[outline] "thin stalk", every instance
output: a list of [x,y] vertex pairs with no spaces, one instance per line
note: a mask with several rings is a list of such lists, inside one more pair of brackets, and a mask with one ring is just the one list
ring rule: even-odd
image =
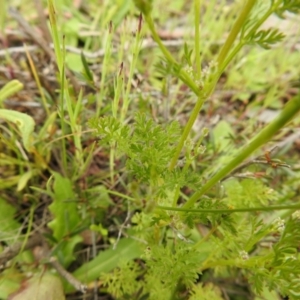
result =
[[[169,168],[172,171],[176,165],[177,161],[179,157],[185,142],[200,111],[205,100],[211,95],[215,88],[215,86],[222,73],[221,72],[217,72],[201,93],[199,95],[198,99],[194,108],[193,109],[189,119],[185,127],[176,149],[175,153],[171,161]],[[223,62],[231,48],[242,26],[256,1],[257,0],[249,0],[242,11],[239,17],[236,21],[221,51],[217,60],[219,67],[223,65]]]
[[120,99],[123,94],[124,90],[124,76],[123,67],[123,63],[121,63],[119,71],[114,81],[114,99],[112,105],[112,113],[114,118],[117,118],[118,110]]
[[5,25],[5,23],[7,16],[7,10],[8,2],[4,0],[0,0],[0,6],[2,9],[0,11],[0,32],[2,37],[6,38],[5,31],[4,31],[6,23]]
[[245,208],[227,209],[195,209],[183,208],[175,207],[161,206],[157,206],[156,208],[164,210],[172,211],[176,211],[189,213],[224,213],[229,213],[240,212],[244,213],[253,212],[265,211],[286,210],[296,210],[300,209],[300,204],[295,204],[297,205],[280,205],[276,206],[260,207]]
[[[64,35],[62,41],[62,46],[61,48],[56,17],[54,5],[52,0],[49,0],[48,3],[50,19],[51,27],[51,32],[54,45],[56,62],[57,62],[60,78],[61,91],[60,104],[60,111],[61,127],[64,136],[67,132],[67,123],[64,116],[65,104],[67,109],[68,115],[70,119],[70,125],[72,133],[76,133],[81,131],[81,127],[77,125],[76,119],[79,114],[81,106],[82,98],[82,90],[80,93],[76,104],[74,108],[73,102],[69,90],[68,82],[67,82],[65,74],[65,40]],[[79,164],[81,165],[83,164],[82,157],[82,147],[79,133],[73,135],[75,147],[75,156]],[[66,144],[63,138],[62,143],[62,154],[64,170],[66,170],[67,166]]]
[[256,2],[256,0],[249,0],[244,7],[238,18],[233,26],[221,50],[217,59],[218,66],[222,65],[230,50],[235,40],[243,25],[251,11],[253,7]]
[[276,2],[278,3],[274,2],[273,4],[268,10],[255,24],[248,33],[247,36],[248,37],[249,37],[256,32],[259,27],[265,22],[270,15],[274,13],[278,7],[282,2],[280,1]]
[[195,54],[196,72],[196,79],[199,80],[201,79],[201,66],[200,47],[200,9],[201,1],[199,0],[194,0],[194,19],[195,35],[194,39],[195,43],[195,47],[194,45],[195,50]]
[[[65,79],[65,69],[63,61],[63,58],[61,50],[57,24],[55,8],[52,0],[48,0],[48,6],[50,22],[51,33],[54,46],[55,54],[56,61],[59,73],[59,77],[61,88],[60,99],[59,103],[60,113],[59,113],[62,132],[63,135],[66,135],[66,125],[64,113],[64,101]],[[63,169],[65,173],[67,170],[67,163],[66,144],[65,139],[62,139],[62,159]]]
[[[24,240],[18,254],[21,254],[26,248],[26,244],[28,243],[29,237],[32,231],[34,215],[35,210],[36,206],[36,204],[34,203],[32,203],[30,208],[28,220],[28,224],[26,232],[24,238]],[[13,268],[17,261],[15,260],[14,259],[11,267]]]
[[124,60],[124,53],[126,49],[128,44],[127,44],[130,39],[130,35],[129,34],[130,30],[127,23],[127,18],[124,18],[123,22],[122,20],[120,31],[121,29],[120,36],[120,44],[117,55],[119,64],[121,64]]
[[25,50],[26,54],[31,70],[36,82],[39,92],[41,96],[42,102],[46,113],[49,118],[50,113],[45,95],[45,94],[42,87],[38,74],[35,67],[34,63],[28,50],[26,44],[25,45]]
[[97,103],[96,116],[99,117],[101,111],[103,100],[107,90],[106,86],[106,82],[109,64],[110,64],[111,54],[112,40],[113,32],[113,28],[112,21],[109,25],[109,28],[107,34],[105,45],[105,54],[103,60],[102,68],[101,73],[100,92],[97,96]]
[[172,64],[177,65],[177,63],[173,56],[172,55],[165,46],[161,40],[157,32],[156,32],[154,23],[152,18],[149,13],[148,15],[143,15],[145,16],[145,20],[147,23],[152,35],[152,37],[154,40],[158,45],[164,56],[167,60],[168,62]]
[[182,149],[184,145],[184,143],[188,136],[197,117],[199,112],[201,109],[205,99],[201,94],[198,99],[194,108],[193,109],[189,119],[180,138],[180,139],[176,148],[175,154],[174,155],[169,166],[169,170],[173,170],[176,165]]
[[180,70],[178,74],[178,76],[186,85],[190,87],[193,92],[197,95],[201,94],[200,93],[199,87],[196,85],[194,81],[185,70],[181,68],[173,57],[172,55],[164,45],[155,29],[155,27],[152,19],[150,15],[148,14],[146,15],[145,16],[145,20],[147,23],[152,35],[152,37],[159,47],[169,64],[173,65],[178,69]]
[[[76,119],[79,114],[82,101],[82,89],[80,92],[76,103],[74,108],[72,99],[69,91],[68,82],[66,79],[65,73],[64,72],[62,79],[65,84],[64,89],[65,93],[65,97],[64,96],[63,101],[65,98],[66,104],[67,110],[70,120],[70,124],[71,130],[73,134],[73,138],[75,147],[75,154],[76,160],[79,166],[83,165],[82,154],[82,148],[80,132],[81,132],[81,126],[76,124],[77,120]],[[62,61],[65,71],[65,40],[63,37],[62,57]]]
[[115,191],[109,190],[107,190],[107,193],[110,194],[114,195],[127,200],[132,201],[136,201],[136,199],[132,197],[126,195]]
[[[59,102],[60,102],[60,110],[59,114],[61,127],[61,129],[64,136],[66,133],[66,126],[64,114],[64,92],[65,86],[64,88],[65,79],[64,81],[65,76],[64,67],[62,67],[62,73],[60,77],[61,90]],[[62,158],[63,170],[66,174],[67,170],[67,161],[66,144],[66,140],[64,139],[61,140],[62,146],[61,144],[62,150]]]
[[[114,88],[114,93],[115,91],[114,99],[112,105],[112,114],[114,118],[118,118],[118,113],[119,101],[122,94],[123,96],[124,88],[124,82],[123,67],[123,63],[121,63],[120,69],[118,74],[116,78],[115,77]],[[113,186],[114,178],[114,166],[116,143],[113,143],[110,148],[110,161],[109,159],[110,165],[110,173],[111,183]]]
[[199,113],[205,100],[210,97],[210,96],[213,92],[215,88],[215,86],[221,74],[217,74],[210,83],[206,85],[206,87],[199,97],[192,111],[188,121],[181,136],[177,146],[176,149],[174,156],[173,156],[169,166],[169,170],[173,170],[176,165],[185,141],[186,140]]
[[219,65],[219,77],[222,74],[228,65],[233,59],[241,49],[247,42],[247,41],[256,31],[266,20],[276,9],[278,7],[278,3],[275,5],[270,7],[268,11],[260,18],[247,34],[245,38],[241,39],[241,40],[230,53],[228,57],[224,60],[222,65]]
[[231,172],[241,163],[248,157],[256,150],[268,141],[288,122],[299,112],[300,108],[300,92],[297,96],[288,102],[278,117],[269,124],[249,142],[249,144],[242,148],[239,152],[235,158],[234,158],[225,166],[210,179],[209,179],[207,183],[186,202],[183,208],[187,209],[194,205],[197,200],[202,196],[213,186]]
[[216,230],[217,230],[218,226],[214,226],[216,227],[211,228],[209,232],[207,233],[209,234],[207,234],[195,244],[193,246],[194,249],[200,249],[200,246],[210,238]]
[[180,192],[180,188],[179,185],[176,185],[173,199],[173,203],[172,206],[175,207],[176,207]]
[[114,170],[115,152],[116,144],[114,143],[111,145],[109,158],[110,174],[111,183],[112,187],[114,183]]
[[138,28],[136,34],[134,44],[132,48],[132,60],[130,64],[129,74],[127,79],[127,83],[124,96],[122,109],[121,114],[121,123],[125,120],[129,105],[130,101],[129,96],[131,89],[132,84],[132,80],[136,66],[138,60],[138,56],[141,48],[142,40],[142,31],[141,33],[142,27],[142,15],[140,15],[139,20]]
[[61,53],[60,42],[57,25],[55,14],[56,16],[56,14],[53,2],[52,0],[48,0],[48,6],[51,32],[54,48],[55,53],[56,61],[59,71],[60,75],[62,73],[63,63],[63,61]]

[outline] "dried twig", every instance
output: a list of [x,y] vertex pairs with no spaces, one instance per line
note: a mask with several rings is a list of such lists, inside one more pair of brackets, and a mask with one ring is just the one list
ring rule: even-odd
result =
[[21,250],[26,250],[34,248],[41,245],[37,258],[40,260],[44,260],[48,263],[52,265],[53,268],[77,290],[83,293],[85,293],[87,289],[87,286],[83,284],[79,281],[60,264],[55,257],[51,257],[51,252],[44,238],[40,233],[36,233],[30,237],[24,245],[24,242],[18,242],[6,248],[0,255],[0,265],[4,265],[8,261],[12,259],[19,254]]
[[30,249],[41,244],[42,243],[42,239],[40,234],[34,234],[34,235],[30,237],[27,241],[25,245],[24,246],[24,242],[18,242],[6,248],[0,255],[0,265],[4,264],[5,263],[10,260],[16,256],[20,253],[21,249],[26,250]]
[[125,219],[121,226],[120,226],[117,239],[113,246],[113,250],[115,250],[117,246],[117,245],[119,242],[123,232],[124,228],[126,228],[126,226],[132,215],[131,211],[130,213],[129,200],[128,203],[127,214]]
[[87,286],[83,284],[78,280],[70,273],[59,263],[55,257],[50,257],[50,258],[49,262],[58,273],[65,279],[78,291],[83,292],[81,293],[86,293],[87,289]]
[[18,12],[17,10],[11,7],[9,7],[9,14],[17,21],[20,26],[24,31],[35,43],[41,47],[48,56],[52,59],[54,59],[54,54],[50,47],[49,48],[48,44],[40,34],[31,26],[28,23]]
[[259,164],[268,165],[274,168],[281,167],[291,168],[291,166],[278,160],[266,161],[268,160],[253,159],[253,160],[246,162],[242,164],[231,172],[231,173],[224,177],[222,180],[223,181],[231,177],[235,177],[244,178],[255,177],[253,173],[252,176],[250,173],[236,174],[239,172],[243,169],[251,165],[255,164]]
[[[101,58],[105,55],[105,50],[101,49],[95,52],[83,51],[82,49],[71,46],[66,45],[65,48],[67,52],[73,53],[79,55],[83,54],[87,59],[94,60]],[[21,47],[12,47],[2,50],[0,50],[0,57],[6,56],[8,52],[10,54],[19,53],[25,53],[25,50],[23,46]],[[169,40],[171,41],[167,41],[163,42],[166,47],[178,47],[183,45],[184,44],[184,40]],[[157,44],[152,40],[148,39],[143,41],[142,45],[142,49],[149,49],[157,47]],[[38,50],[38,46],[27,46],[29,52]],[[111,50],[112,55],[113,54],[118,52],[118,48],[117,50],[116,48]],[[50,43],[49,46],[52,50],[54,47],[53,43]]]

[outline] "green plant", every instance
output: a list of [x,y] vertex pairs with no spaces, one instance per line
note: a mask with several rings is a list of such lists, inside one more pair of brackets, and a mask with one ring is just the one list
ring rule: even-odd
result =
[[[251,56],[253,46],[272,52],[275,45],[284,39],[284,34],[275,28],[261,30],[261,26],[272,13],[284,18],[286,12],[299,13],[300,5],[299,0],[238,1],[227,14],[222,8],[226,1],[205,3],[195,0],[190,6],[194,31],[193,43],[185,42],[181,50],[171,52],[165,45],[155,25],[158,1],[137,0],[131,5],[125,0],[113,4],[108,1],[100,9],[92,0],[90,4],[95,8],[95,20],[90,28],[103,27],[105,39],[85,39],[85,49],[97,49],[99,42],[104,50],[100,79],[87,54],[82,52],[75,58],[67,54],[65,41],[73,41],[76,28],[84,17],[77,12],[70,10],[77,18],[60,32],[60,17],[67,4],[48,0],[48,8],[57,69],[59,88],[57,106],[52,110],[47,102],[56,101],[45,96],[32,60],[28,57],[47,117],[43,126],[38,128],[38,134],[33,134],[34,122],[29,116],[13,111],[0,110],[8,122],[15,123],[18,127],[24,147],[31,156],[26,162],[19,150],[4,134],[7,147],[14,153],[5,160],[18,167],[22,178],[20,186],[24,190],[30,209],[29,221],[24,212],[14,221],[16,210],[7,204],[7,196],[0,199],[0,205],[7,219],[0,234],[8,246],[11,242],[7,237],[25,222],[26,234],[16,234],[16,240],[23,243],[13,260],[21,265],[19,270],[13,266],[0,276],[0,286],[9,286],[0,296],[5,297],[17,289],[15,283],[26,282],[24,274],[30,270],[39,273],[30,265],[35,261],[26,245],[34,223],[38,217],[39,198],[45,197],[52,218],[44,222],[48,230],[41,232],[50,249],[38,263],[53,266],[65,279],[54,281],[61,298],[63,286],[66,293],[85,289],[82,283],[90,286],[98,279],[101,291],[117,299],[225,299],[224,293],[232,299],[287,296],[291,299],[300,299],[298,278],[300,268],[298,251],[300,235],[298,183],[299,177],[297,168],[289,169],[288,162],[274,160],[266,150],[264,158],[258,157],[259,149],[280,134],[284,138],[283,128],[290,124],[298,124],[294,117],[300,109],[300,94],[298,90],[270,123],[262,128],[251,120],[237,129],[224,118],[213,130],[208,117],[210,109],[224,108],[226,99],[216,105],[211,98],[222,76],[230,78],[240,60]],[[146,93],[148,86],[135,82],[139,71],[151,74],[144,79],[160,89],[164,98],[161,107],[155,108],[154,99]],[[79,90],[70,82],[67,71],[72,60],[83,69],[76,77],[85,82],[88,88]],[[92,240],[90,261],[80,260],[76,255],[87,231]],[[144,20],[158,48],[153,54],[142,48],[143,36],[147,29]],[[129,34],[127,24],[122,18],[127,13],[136,14],[136,8],[140,11],[134,35]],[[260,107],[282,107],[282,99],[273,99],[279,92],[270,91],[268,100],[262,105],[256,101],[252,105]],[[199,129],[196,124],[201,108],[205,112],[202,116],[209,123]],[[224,35],[227,21],[231,26],[226,40],[218,44],[217,40]],[[12,93],[5,87],[0,94],[0,102]],[[170,86],[174,86],[176,100],[168,96]],[[99,235],[104,249],[98,252],[96,247]],[[185,1],[174,1],[174,5],[185,9]],[[104,164],[94,161],[98,155],[106,160]],[[10,176],[10,187],[18,183]],[[255,85],[251,78],[246,78],[249,86]],[[86,136],[91,132],[99,141]],[[61,268],[71,270],[71,273],[61,272]],[[57,128],[51,136],[49,131],[52,127]],[[30,288],[36,289],[34,278]],[[53,263],[54,256],[61,266]],[[113,40],[119,34],[118,44]],[[269,81],[264,79],[264,89]],[[276,185],[271,181],[276,176]],[[240,134],[242,141],[236,139]],[[10,280],[14,276],[19,280]]]
[[[228,65],[245,45],[255,44],[267,49],[272,45],[281,41],[285,36],[276,29],[261,30],[259,26],[273,13],[283,16],[283,11],[298,12],[300,6],[299,2],[270,1],[268,8],[262,7],[254,1],[248,1],[244,6],[236,21],[215,62],[210,64],[208,70],[201,71],[199,20],[199,1],[195,0],[195,55],[192,61],[192,51],[185,46],[185,60],[191,69],[187,69],[176,60],[163,44],[156,31],[151,15],[152,6],[150,1],[136,1],[135,4],[142,12],[154,39],[159,46],[166,64],[159,69],[165,74],[171,74],[184,82],[199,98],[181,135],[173,122],[167,127],[155,124],[142,115],[137,115],[134,125],[128,126],[111,117],[106,117],[91,121],[90,126],[96,129],[102,145],[113,144],[117,150],[123,152],[126,158],[126,168],[145,190],[143,194],[145,201],[143,212],[136,214],[132,220],[139,235],[149,243],[145,254],[146,274],[142,276],[144,282],[143,291],[146,299],[177,299],[183,288],[196,287],[195,283],[201,271],[212,268],[221,268],[221,273],[234,272],[238,274],[238,269],[242,269],[244,275],[253,284],[252,292],[260,294],[265,285],[270,289],[277,288],[282,294],[297,299],[299,288],[296,282],[297,271],[292,271],[288,265],[292,261],[298,262],[295,245],[287,248],[291,250],[291,257],[286,251],[277,268],[274,264],[281,244],[288,244],[285,236],[287,231],[298,228],[298,217],[290,218],[280,240],[274,246],[274,250],[263,251],[259,256],[248,257],[255,243],[272,232],[269,225],[262,221],[253,224],[252,230],[245,225],[250,216],[245,217],[237,216],[234,212],[244,211],[227,208],[234,201],[234,206],[243,204],[245,211],[250,212],[253,205],[258,204],[253,210],[272,210],[272,207],[264,208],[259,206],[278,200],[278,196],[259,179],[244,181],[240,187],[233,186],[233,193],[229,194],[229,189],[233,182],[228,183],[226,187],[228,198],[214,193],[207,198],[203,198],[210,189],[236,169],[240,164],[256,150],[268,141],[300,111],[300,100],[299,95],[292,99],[277,118],[262,130],[239,151],[235,153],[233,158],[203,184],[203,178],[189,167],[194,158],[201,153],[200,143],[192,146],[188,138],[200,109],[213,92],[217,82]],[[204,238],[191,246],[183,235],[191,235],[197,223],[211,224],[211,236],[215,230],[221,233],[221,239],[211,237],[210,243]],[[118,297],[126,295],[125,282],[116,288],[114,282],[122,283],[123,271],[111,275],[114,279],[106,281],[109,291],[113,286],[117,289],[111,293]],[[182,206],[178,207],[181,197],[185,198],[181,191],[184,186],[197,190]],[[214,242],[219,246],[208,255],[201,253],[203,242],[209,248],[214,249]],[[186,162],[180,168],[178,159],[184,148]],[[172,230],[174,243],[168,243],[166,239]],[[281,268],[286,269],[291,276],[282,276]],[[242,232],[250,229],[251,233],[241,239]],[[297,206],[274,207],[274,209],[286,208],[299,209]],[[281,232],[284,225],[274,230]],[[130,204],[140,207],[140,202]],[[170,133],[170,126],[177,129]],[[136,269],[136,278],[141,276]],[[189,209],[197,204],[197,209]],[[125,274],[130,272],[124,268]]]

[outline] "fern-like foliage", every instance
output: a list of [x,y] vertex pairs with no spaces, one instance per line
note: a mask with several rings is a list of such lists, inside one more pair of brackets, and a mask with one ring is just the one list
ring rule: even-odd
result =
[[155,65],[156,70],[162,75],[164,76],[168,75],[172,75],[176,77],[178,77],[182,68],[182,66],[178,64],[173,64],[169,63],[166,59],[162,58],[161,57],[161,61],[156,64]]
[[254,268],[254,274],[251,280],[255,289],[258,294],[262,292],[263,286],[266,285],[271,290],[278,290],[282,295],[287,296],[292,300],[296,300],[300,299],[300,284],[299,280],[300,272],[300,261],[298,255],[298,250],[300,235],[300,219],[296,217],[292,217],[287,222],[281,236],[280,240],[273,246],[273,250],[263,257],[258,258],[260,268]]
[[249,39],[248,43],[251,44],[255,44],[260,46],[265,49],[270,49],[272,45],[273,45],[283,40],[285,36],[285,35],[275,28],[271,28],[266,30],[261,30],[257,32],[252,36]]
[[266,30],[258,30],[256,26],[258,22],[263,22],[267,16],[274,13],[281,18],[285,18],[285,13],[287,12],[296,14],[300,12],[300,0],[272,0],[270,1],[257,1],[250,18],[245,22],[241,31],[241,39],[244,39],[245,44],[258,45],[265,49],[270,49],[274,45],[284,39],[285,35],[276,28],[270,28]]
[[183,57],[182,59],[183,63],[188,64],[186,65],[191,66],[193,65],[192,62],[192,57],[193,49],[189,49],[187,44],[185,42],[184,47],[184,52]]
[[199,300],[197,299],[206,300],[223,300],[222,294],[220,289],[216,286],[211,283],[205,284],[205,285],[201,283],[200,284],[194,285],[190,293],[191,295],[189,299],[190,300]]
[[123,153],[126,148],[127,142],[129,138],[130,132],[130,128],[126,125],[122,125],[120,121],[115,118],[111,116],[106,116],[99,119],[97,118],[91,118],[89,121],[89,126],[94,129],[96,129],[96,134],[101,140],[101,145],[110,145],[117,144],[117,148],[122,150]]
[[[187,224],[189,228],[194,228],[195,224],[199,224],[199,223],[215,227],[220,226],[227,230],[234,235],[237,233],[235,220],[230,213],[225,214],[223,213],[192,213],[190,212],[185,214],[184,222]],[[219,200],[215,200],[208,198],[204,198],[197,204],[197,209],[215,209],[213,210],[222,209],[228,209],[228,205],[224,202]]]
[[231,205],[234,207],[252,207],[264,205],[268,205],[269,201],[276,199],[277,193],[272,189],[264,184],[261,180],[257,179],[245,179],[240,181],[233,179],[224,182],[224,185],[227,196],[225,199],[226,203]]
[[[284,18],[284,12],[288,11],[288,12],[292,13],[297,14],[300,12],[300,1],[298,0],[282,0],[278,2],[281,2],[277,9],[276,8],[275,12],[279,17]],[[274,2],[274,1],[275,0],[271,1]]]
[[101,274],[100,279],[103,286],[107,288],[107,291],[117,299],[125,299],[127,295],[135,298],[133,299],[139,299],[133,296],[139,291],[142,286],[142,282],[136,279],[141,275],[142,271],[140,267],[133,261],[124,262],[120,263],[120,267],[115,269],[110,273],[105,273]]
[[199,255],[195,249],[188,245],[182,242],[178,242],[176,245],[172,246],[168,245],[164,247],[161,245],[149,247],[145,258],[148,269],[149,267],[149,272],[148,276],[153,276],[158,277],[161,282],[166,289],[174,289],[179,282],[183,283],[186,286],[191,287],[198,277],[199,259]]
[[164,127],[154,123],[153,119],[149,119],[143,114],[137,114],[135,121],[136,121],[135,128],[132,135],[130,143],[130,148],[128,152],[127,168],[132,171],[134,175],[142,181],[154,184],[158,184],[159,180],[167,170],[169,162],[174,153],[180,130],[178,122],[172,122]]
[[186,186],[192,188],[196,188],[199,184],[199,176],[188,168],[177,168],[171,171],[168,168],[170,160],[174,154],[176,145],[180,135],[180,128],[178,122],[174,121],[165,125],[156,124],[153,120],[141,113],[136,115],[134,124],[126,125],[122,125],[119,120],[111,116],[90,120],[89,125],[96,130],[96,134],[101,138],[100,144],[104,146],[109,146],[114,145],[120,155],[126,156],[126,168],[136,179],[140,183],[144,183],[151,187],[152,198],[158,199],[167,197],[169,191]]
[[182,284],[192,289],[192,294],[196,295],[200,293],[199,289],[194,285],[199,275],[198,266],[199,268],[199,253],[189,245],[180,242],[175,245],[169,244],[165,246],[161,245],[146,247],[143,264],[131,261],[132,262],[123,262],[120,267],[114,270],[110,273],[102,274],[100,278],[102,284],[107,290],[107,291],[117,299],[140,299],[157,300],[172,299],[178,286]]

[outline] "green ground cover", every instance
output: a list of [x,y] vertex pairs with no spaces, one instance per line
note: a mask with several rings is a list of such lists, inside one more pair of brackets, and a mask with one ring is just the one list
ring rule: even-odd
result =
[[130,0],[107,1],[2,0],[0,18],[0,168],[0,299],[191,299],[300,299],[300,219],[299,184],[300,98],[299,87],[300,43],[299,0],[239,1]]

